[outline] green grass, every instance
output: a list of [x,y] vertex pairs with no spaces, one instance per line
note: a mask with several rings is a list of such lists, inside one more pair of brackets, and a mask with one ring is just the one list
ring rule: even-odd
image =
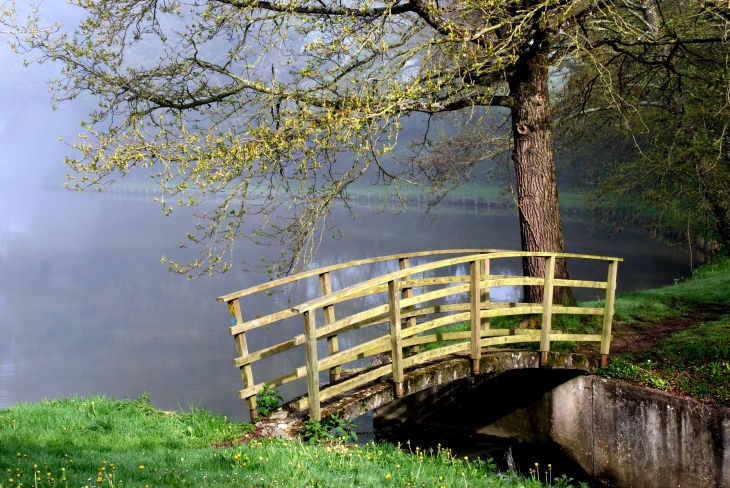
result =
[[[692,309],[703,308],[730,308],[730,258],[723,256],[717,256],[714,263],[703,266],[696,270],[691,278],[666,287],[624,293],[617,295],[615,302],[615,310],[614,319],[620,323],[629,324],[640,322],[656,322],[669,318],[683,316]],[[602,307],[602,302],[589,302],[582,304],[588,306],[595,303]]]
[[[381,487],[385,486],[538,488],[546,485],[536,479],[496,473],[491,463],[454,457],[447,449],[427,453],[416,449],[412,452],[383,444],[350,445],[342,443],[323,445],[278,439],[256,438],[251,424],[231,422],[220,416],[194,408],[189,412],[164,413],[154,410],[144,396],[135,401],[95,396],[90,398],[76,398],[17,405],[0,411],[0,487],[123,487],[168,486],[190,487],[211,486],[272,487]],[[565,480],[553,480],[551,486],[568,486]]]
[[622,379],[645,386],[687,394],[705,401],[716,402],[730,406],[730,315],[725,315],[719,320],[701,324],[673,335],[660,341],[655,347],[637,352],[624,354],[612,360],[608,367],[602,368],[598,373],[605,377]]
[[693,310],[707,311],[719,314],[716,320],[702,322],[662,340],[651,348],[621,355],[613,359],[610,365],[599,372],[603,376],[622,379],[647,386],[687,394],[705,400],[730,405],[730,259],[719,255],[714,263],[700,268],[688,280],[658,289],[640,291],[622,294],[617,297],[615,309],[615,320],[618,327],[625,325],[636,325],[647,328],[662,321],[682,318]]

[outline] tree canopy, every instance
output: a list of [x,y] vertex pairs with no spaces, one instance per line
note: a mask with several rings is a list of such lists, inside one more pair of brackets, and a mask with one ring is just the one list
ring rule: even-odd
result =
[[[720,1],[610,0],[352,0],[78,0],[87,17],[73,32],[44,24],[41,8],[22,18],[6,3],[4,21],[16,35],[18,50],[64,64],[62,76],[51,83],[59,101],[90,93],[99,99],[99,108],[84,125],[85,134],[74,146],[81,152],[67,160],[75,188],[100,187],[139,167],[148,169],[170,197],[194,188],[199,193],[177,203],[191,206],[212,193],[224,195],[223,204],[198,209],[199,225],[187,238],[202,251],[198,260],[170,263],[172,269],[183,273],[225,271],[233,265],[232,248],[237,237],[284,246],[281,259],[271,263],[270,271],[285,274],[306,260],[323,231],[330,229],[329,210],[334,200],[346,197],[348,185],[372,169],[397,192],[399,181],[454,178],[474,161],[445,168],[388,165],[383,158],[394,149],[406,117],[417,112],[432,115],[461,111],[478,122],[483,115],[475,108],[498,106],[510,111],[510,132],[523,250],[564,252],[554,161],[550,70],[567,64],[593,65],[601,75],[633,62],[673,81],[674,53],[690,46],[725,42],[724,32],[704,29],[728,12]],[[525,272],[540,276],[545,265],[540,259],[525,259]],[[563,261],[556,270],[556,278],[569,276]],[[555,293],[557,301],[571,300],[569,290]],[[163,211],[170,212],[169,200],[162,199]],[[607,93],[618,93],[611,83],[606,84]],[[538,287],[526,298],[539,299]]]
[[[729,137],[730,71],[730,45],[727,40],[729,13],[727,9],[712,9],[706,4],[704,9],[693,10],[686,5],[678,6],[671,22],[662,23],[653,45],[627,48],[621,63],[614,63],[615,49],[595,54],[601,57],[598,63],[584,64],[570,71],[569,90],[558,111],[571,122],[563,128],[583,144],[587,138],[605,146],[617,148],[615,159],[607,161],[605,154],[594,158],[598,164],[592,173],[591,185],[597,203],[606,209],[622,198],[654,209],[652,224],[662,229],[670,228],[684,230],[690,235],[708,236],[721,241],[725,249],[730,249],[730,141]],[[664,32],[671,32],[677,42]]]

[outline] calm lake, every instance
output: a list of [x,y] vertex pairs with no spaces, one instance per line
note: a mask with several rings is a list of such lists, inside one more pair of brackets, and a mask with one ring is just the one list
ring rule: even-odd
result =
[[[2,180],[0,223],[0,408],[20,402],[97,393],[131,399],[146,391],[156,407],[169,410],[192,405],[206,407],[236,419],[248,419],[245,403],[236,397],[241,386],[238,370],[232,366],[236,348],[228,332],[230,321],[226,305],[216,302],[215,297],[264,282],[265,276],[234,270],[220,277],[189,280],[169,273],[160,260],[162,254],[172,255],[192,223],[182,215],[166,219],[148,196],[122,192],[82,195],[30,185],[19,192],[12,185],[13,177]],[[312,267],[382,255],[431,249],[478,248],[520,249],[517,216],[495,206],[475,208],[473,203],[439,206],[439,215],[418,209],[396,215],[363,203],[355,206],[355,221],[339,208],[333,213],[346,236],[340,240],[325,240]],[[645,230],[633,227],[609,238],[604,234],[587,235],[586,216],[570,210],[564,217],[567,252],[620,256],[625,259],[618,269],[618,292],[670,284],[690,274],[688,250],[651,241]],[[244,303],[244,314],[269,313],[287,306],[287,300],[301,302],[318,294],[316,285],[295,288],[289,295],[259,296]],[[250,334],[249,347],[253,350],[285,340],[302,329],[299,323],[273,327]],[[333,287],[338,288],[395,268],[393,263],[333,277]],[[292,367],[287,359],[254,364],[254,377],[259,381],[276,376]],[[578,279],[605,279],[605,265],[597,269],[572,265],[571,276]],[[236,249],[237,256],[254,261],[267,251],[242,241]],[[280,388],[285,399],[303,393],[307,386],[302,380]],[[520,264],[516,261],[495,263],[493,273],[520,273]],[[494,289],[493,300],[516,300],[519,289]],[[304,351],[294,351],[290,357],[296,363]]]

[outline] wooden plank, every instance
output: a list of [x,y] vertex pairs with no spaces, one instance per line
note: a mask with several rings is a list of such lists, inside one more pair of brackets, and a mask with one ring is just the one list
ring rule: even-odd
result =
[[551,340],[555,340],[577,342],[599,342],[603,339],[601,334],[569,334],[567,333],[557,334],[553,331],[551,334]]
[[[451,304],[437,305],[429,307],[423,307],[404,311],[402,306],[401,317],[416,317],[426,315],[441,313],[447,313],[457,311],[466,311],[470,310],[470,303],[457,303]],[[534,304],[514,302],[488,302],[481,305],[482,310],[491,310],[524,307],[534,307]],[[580,310],[600,310],[599,314],[603,314],[603,309],[587,309],[580,308]],[[554,307],[555,314],[555,306]]]
[[471,331],[462,331],[460,332],[448,332],[419,336],[411,337],[402,341],[404,347],[436,342],[443,341],[471,339]]
[[[373,381],[392,372],[392,364],[387,364],[371,370],[352,378],[344,380],[337,384],[327,387],[320,392],[320,401],[325,400]],[[309,403],[306,397],[294,402],[298,409],[303,409],[308,407]]]
[[535,334],[523,334],[519,335],[515,335],[496,337],[491,337],[482,339],[481,342],[482,347],[487,347],[497,345],[501,345],[514,343],[529,342],[536,342],[540,341],[540,337]]
[[409,287],[423,287],[452,284],[461,283],[469,283],[469,276],[441,276],[439,277],[433,277],[417,279],[407,279],[399,283],[402,288]]
[[460,285],[452,286],[420,294],[410,298],[401,300],[401,307],[404,308],[413,306],[422,303],[440,298],[463,293],[467,293],[470,288],[470,284]]
[[[419,344],[423,344],[442,341],[471,339],[471,331],[463,331],[461,332],[450,332],[431,334],[420,336],[411,337],[403,341],[403,345]],[[482,338],[489,337],[495,337],[519,335],[527,335],[537,337],[540,335],[540,330],[536,329],[491,329],[482,333]],[[552,336],[561,337],[564,335],[559,331],[553,331]]]
[[218,302],[227,302],[234,299],[281,286],[324,273],[342,269],[404,258],[436,256],[435,255],[497,252],[501,250],[491,249],[453,249],[449,250],[438,250],[417,252],[383,256],[341,263],[299,273],[285,277],[216,298]]
[[[384,284],[391,280],[399,279],[409,274],[415,274],[430,270],[471,261],[470,256],[465,258],[452,258],[412,267],[407,270],[401,270],[377,277],[342,289],[332,296],[325,298],[314,299],[291,308],[292,310],[300,312],[311,309],[320,308],[340,298],[355,294],[376,286]],[[517,257],[510,253],[497,253],[506,257]],[[402,304],[404,307],[409,305]]]
[[[239,300],[235,299],[228,302],[229,313],[232,320],[236,325],[242,323],[242,315]],[[242,332],[234,336],[237,354],[239,357],[248,355],[248,348],[245,333]],[[255,385],[250,364],[247,364],[240,367],[240,373],[244,389]],[[255,395],[246,398],[247,405],[252,420],[257,417],[256,403],[256,399]]]
[[[332,292],[330,274],[331,273],[327,272],[319,275],[321,292],[323,296],[330,294]],[[330,356],[339,352],[339,344],[337,335],[327,336],[328,353]],[[323,308],[325,323],[327,325],[336,322],[335,317],[334,304],[332,304]],[[340,378],[341,368],[339,367],[332,368],[329,373],[330,377],[330,382],[337,382]]]
[[307,377],[308,397],[310,406],[309,411],[310,420],[321,421],[321,414],[319,392],[319,380],[317,350],[316,325],[315,310],[304,312],[305,346],[306,364],[308,373]]
[[542,313],[543,305],[525,304],[527,305],[516,307],[510,307],[482,310],[480,314],[481,317],[497,317],[515,315],[537,314]]
[[[480,261],[480,277],[483,281],[486,277],[486,281],[490,279],[490,259],[484,259]],[[490,287],[485,283],[481,288],[481,307],[484,308],[490,301]],[[481,324],[482,332],[490,329],[490,319],[486,317],[481,319]]]
[[480,337],[481,339],[481,319],[480,315],[481,309],[481,292],[480,285],[481,281],[480,272],[480,261],[470,261],[470,327],[471,337],[470,341],[471,347],[470,355],[472,360],[472,370],[474,375],[479,374],[479,361],[481,354]]
[[385,335],[358,345],[340,352],[336,354],[323,359],[318,362],[318,370],[322,370],[347,363],[357,359],[361,359],[370,355],[391,350],[390,337]]
[[401,332],[402,338],[410,337],[422,332],[435,328],[452,324],[457,322],[469,320],[469,312],[449,315],[430,320],[419,324],[415,327],[404,330]]
[[605,289],[607,286],[606,282],[589,281],[579,280],[554,279],[554,286],[574,287],[581,288],[592,288]]
[[469,342],[464,342],[422,352],[418,354],[404,358],[403,363],[404,367],[408,367],[423,363],[440,357],[456,353],[469,352],[471,347]]
[[552,311],[553,315],[557,314],[596,315],[604,315],[604,308],[575,307],[568,307],[553,305]]
[[512,277],[508,278],[492,278],[484,281],[483,286],[493,287],[508,286],[540,285],[544,284],[543,278],[529,277]]
[[359,324],[365,323],[367,320],[384,315],[387,320],[389,311],[387,303],[385,305],[374,307],[368,310],[355,314],[349,316],[345,318],[338,320],[332,324],[321,327],[317,330],[317,337],[320,338],[326,337],[335,333],[340,333],[355,328]]
[[468,311],[470,306],[469,303],[458,303],[454,304],[446,304],[427,307],[422,307],[404,310],[401,306],[401,318],[416,318],[420,316],[443,313],[448,313],[456,311]]
[[[239,366],[252,363],[256,361],[272,355],[281,352],[297,347],[305,343],[305,334],[301,334],[288,341],[251,353],[244,357],[239,357],[234,360],[234,365]],[[318,339],[326,337],[324,326],[316,330]],[[384,314],[381,321],[373,323],[380,323],[388,320],[388,315]],[[356,351],[362,351],[361,346],[356,346]],[[352,330],[348,328],[342,328],[337,331]],[[352,358],[339,364],[341,364],[358,358]],[[387,309],[387,304],[382,307]],[[335,364],[328,361],[327,364]],[[348,349],[345,351],[350,351],[353,349]],[[365,344],[371,344],[369,342]]]
[[[412,275],[409,274],[403,277],[399,285],[401,288],[402,292],[401,299],[413,298],[413,289],[410,285]],[[402,315],[406,320],[405,328],[414,327],[416,326],[416,317],[411,315],[405,317]],[[406,269],[410,267],[409,258],[403,258],[399,260],[399,269]],[[413,353],[418,353],[418,346],[414,346]],[[404,285],[409,282],[409,286]]]
[[340,333],[358,329],[389,322],[389,313],[380,314],[362,321],[355,323],[351,325],[338,330]]
[[[530,335],[539,336],[541,332],[539,329],[490,329],[489,331],[485,331],[482,335],[483,339],[485,337],[510,336],[517,335]],[[561,331],[553,331],[554,334],[561,334]]]
[[403,395],[403,386],[402,384],[404,375],[402,362],[403,360],[401,340],[400,296],[397,280],[393,280],[389,282],[389,291],[388,295],[390,319],[391,354],[393,370],[393,377],[395,384],[397,398]]
[[[457,322],[469,320],[470,312],[450,315],[431,320],[417,325],[416,327],[408,329],[402,331],[402,337],[406,338],[431,329],[452,324]],[[542,305],[532,305],[526,304],[529,306],[511,307],[506,307],[495,309],[485,310],[481,310],[480,317],[492,317],[514,315],[533,314],[542,313]]]
[[262,317],[246,322],[240,323],[229,328],[229,332],[232,336],[281,320],[298,315],[298,313],[293,312],[290,310],[285,310],[263,317]]
[[542,319],[540,344],[541,358],[541,364],[547,364],[547,354],[550,349],[550,333],[552,316],[553,298],[553,285],[556,257],[550,256],[545,259],[545,270],[543,294]]
[[602,366],[606,366],[608,356],[610,349],[612,322],[614,311],[615,294],[617,274],[618,260],[614,260],[609,263],[607,281],[608,285],[606,291],[605,304],[604,309],[605,309],[603,322],[601,348],[601,362]]
[[[613,261],[620,260],[619,258],[562,253],[518,252],[495,252],[495,253],[472,255],[446,259],[412,267],[407,270],[401,270],[390,273],[341,289],[335,294],[313,300],[294,306],[292,310],[299,312],[323,307],[335,302],[339,299],[391,281],[400,279],[409,274],[415,274],[448,266],[469,262],[473,260],[531,256],[561,258],[576,258]],[[524,278],[528,283],[532,278]],[[508,286],[499,284],[489,286]]]
[[270,356],[299,346],[305,344],[305,338],[304,334],[300,334],[292,339],[283,343],[278,344],[237,358],[233,361],[235,366],[240,367]]

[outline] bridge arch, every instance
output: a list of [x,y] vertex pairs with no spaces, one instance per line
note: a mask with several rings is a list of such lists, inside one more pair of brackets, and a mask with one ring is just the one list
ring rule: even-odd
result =
[[[454,356],[428,362],[405,372],[403,386],[403,395],[397,397],[391,377],[386,377],[328,399],[322,402],[321,407],[322,416],[336,415],[338,418],[351,420],[364,414],[387,406],[397,400],[416,395],[426,396],[443,389],[449,385],[457,385],[466,381],[482,381],[491,379],[507,372],[519,370],[551,370],[572,371],[578,374],[595,374],[599,366],[599,358],[587,355],[562,352],[549,352],[547,364],[541,364],[541,355],[539,351],[510,350],[500,351],[486,351],[480,359],[480,373],[475,376],[472,371],[471,360],[467,357]],[[287,402],[274,414],[261,420],[258,425],[266,434],[274,436],[293,437],[301,430],[308,415],[308,410],[301,407],[304,396]]]
[[[256,395],[266,385],[277,386],[302,378],[307,380],[307,395],[288,403],[288,411],[307,412],[310,418],[318,420],[347,398],[360,400],[349,403],[353,412],[374,408],[377,402],[386,402],[443,382],[523,367],[559,367],[593,372],[599,363],[584,356],[551,352],[550,344],[557,341],[600,341],[601,362],[605,363],[609,351],[617,266],[621,258],[561,253],[534,253],[479,249],[460,249],[393,255],[344,263],[308,271],[220,297],[218,301],[227,302],[232,322],[230,333],[235,339],[238,355],[233,364],[240,369],[244,388],[238,396],[246,400],[252,417],[256,417]],[[266,316],[245,320],[240,301],[242,297],[272,290],[310,279],[318,280],[321,296]],[[246,334],[278,321],[297,318],[303,321],[303,333],[294,335],[289,340],[255,351],[249,351]],[[261,382],[254,382],[252,363],[301,346],[305,349],[305,362],[284,375]],[[607,281],[565,280],[553,278],[556,259],[577,259],[607,262]],[[603,307],[567,307],[551,303],[554,286],[586,287],[606,290]],[[545,275],[539,277],[492,274],[489,269],[495,260],[536,255],[546,260]],[[365,265],[392,261],[397,263],[399,269],[337,290],[332,289],[332,274]],[[552,328],[554,314],[602,315],[601,334],[574,334]],[[539,304],[490,300],[490,288],[516,285],[544,286],[544,301]],[[385,323],[389,332],[341,350],[338,335]],[[541,314],[540,329],[490,327],[491,318]],[[349,374],[341,368],[354,361],[383,355],[389,360]],[[491,348],[538,342],[540,351],[508,351]],[[359,308],[342,316],[342,305],[366,298]],[[321,358],[317,340],[328,343],[326,357]],[[329,370],[329,385],[320,386],[320,373]],[[455,273],[454,266],[468,266],[468,274]],[[447,328],[460,323],[462,328],[455,330]],[[457,256],[429,261],[449,254]]]

